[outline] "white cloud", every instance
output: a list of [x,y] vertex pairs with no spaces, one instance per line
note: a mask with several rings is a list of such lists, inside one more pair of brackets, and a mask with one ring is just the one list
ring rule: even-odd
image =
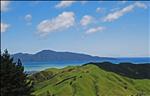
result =
[[135,4],[137,7],[146,9],[147,8],[147,4],[146,6],[145,4],[140,2],[136,2]]
[[101,32],[107,28],[100,26],[99,27],[91,28],[86,31],[86,34],[89,34],[97,32]]
[[8,7],[10,3],[10,1],[0,1],[1,3],[1,12],[4,12],[8,10],[9,8]]
[[30,14],[26,14],[28,15],[25,15],[24,19],[28,22],[31,22],[32,18],[32,15]]
[[88,15],[87,15],[83,16],[83,17],[80,22],[81,25],[84,26],[85,26],[91,23],[93,19],[93,17]]
[[10,25],[9,24],[1,23],[1,32],[6,32]]
[[72,4],[76,2],[77,1],[62,1],[55,6],[57,8],[63,8],[71,6]]
[[24,18],[27,23],[27,25],[31,25],[32,17],[32,15],[31,14],[27,14],[27,16],[26,14]]
[[[68,0],[64,1],[60,1],[60,3],[59,3],[54,7],[57,8],[63,8],[71,6],[72,4],[78,2],[76,0],[68,1],[70,0],[66,1]],[[80,1],[81,4],[85,4],[89,1]]]
[[99,7],[96,9],[97,14],[98,13],[99,13],[103,11],[103,9]]
[[143,8],[147,8],[147,6],[143,3],[137,2],[135,3],[130,5],[122,9],[109,14],[104,18],[105,23],[106,21],[111,22],[119,18],[125,14],[132,11],[135,7]]
[[55,18],[51,19],[53,20],[50,20],[46,19],[48,20],[43,20],[38,26],[37,28],[40,33],[46,34],[50,32],[55,32],[59,30],[63,30],[64,29],[69,28],[74,25],[75,21],[74,13],[72,12],[63,12],[63,13],[59,15]]

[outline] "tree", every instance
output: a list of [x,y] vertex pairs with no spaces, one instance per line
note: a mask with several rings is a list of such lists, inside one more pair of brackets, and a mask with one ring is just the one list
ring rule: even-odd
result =
[[1,68],[0,72],[1,78],[1,96],[34,96],[30,93],[32,93],[33,84],[29,79],[27,75],[24,71],[24,66],[23,68],[20,58],[17,63],[14,62],[12,57],[9,54],[7,50],[6,49],[2,55],[1,53],[1,65],[0,63]]

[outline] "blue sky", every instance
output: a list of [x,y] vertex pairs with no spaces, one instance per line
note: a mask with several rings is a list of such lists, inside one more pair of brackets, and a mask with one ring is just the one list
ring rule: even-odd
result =
[[111,57],[145,57],[150,56],[150,45],[149,41],[150,41],[149,35],[150,31],[149,28],[149,24],[150,6],[148,1],[87,1],[28,1],[2,1],[1,12],[1,49],[3,50],[7,48],[10,53],[25,52],[30,53],[34,53],[41,50],[47,49],[59,51],[68,51],[81,53],[85,53],[93,55]]

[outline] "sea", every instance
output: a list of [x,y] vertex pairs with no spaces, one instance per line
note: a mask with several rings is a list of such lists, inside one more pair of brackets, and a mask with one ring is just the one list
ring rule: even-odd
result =
[[[66,61],[60,62],[60,61],[58,62],[22,62],[25,70],[27,72],[35,72],[44,70],[50,68],[63,68],[69,66],[78,66],[91,62],[95,62],[93,61],[73,61],[67,62],[69,61],[65,62]],[[98,62],[109,62],[117,64],[124,62],[128,62],[132,63],[137,64],[149,63],[150,65],[150,57],[145,57],[147,58],[142,57],[144,58],[119,58],[112,60],[104,60],[104,59],[100,61],[95,61]]]

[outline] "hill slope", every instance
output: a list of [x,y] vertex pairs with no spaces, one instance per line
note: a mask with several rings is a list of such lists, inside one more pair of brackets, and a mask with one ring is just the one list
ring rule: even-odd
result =
[[138,96],[141,96],[141,94],[148,95],[150,95],[150,87],[149,89],[150,83],[150,79],[133,79],[119,75],[115,73],[106,71],[100,68],[96,65],[90,64],[86,64],[88,65],[80,66],[72,66],[61,69],[57,69],[51,68],[32,75],[32,76],[29,77],[35,81],[35,89],[34,94],[37,96],[126,96],[131,95],[136,96],[138,93]]

